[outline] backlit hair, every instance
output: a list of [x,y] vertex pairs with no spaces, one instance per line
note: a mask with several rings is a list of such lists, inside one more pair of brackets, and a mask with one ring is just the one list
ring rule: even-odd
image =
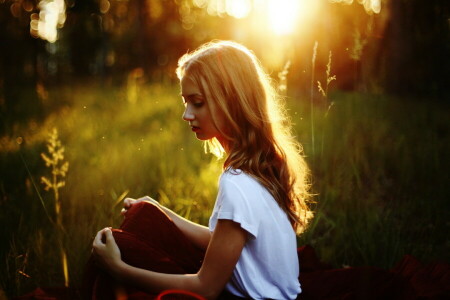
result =
[[[286,114],[280,97],[272,85],[270,77],[265,73],[259,61],[253,53],[245,47],[237,43],[228,41],[215,41],[205,44],[191,53],[186,54],[179,59],[177,73],[179,80],[187,76],[198,85],[208,104],[221,114],[225,125],[223,130],[217,126],[225,140],[227,153],[224,168],[240,169],[258,180],[273,196],[280,206],[287,214],[293,226],[297,233],[303,232],[312,214],[308,204],[310,197],[309,169],[302,155],[301,145],[296,141],[291,132],[291,124]],[[217,156],[221,156],[225,152],[219,142],[214,138],[206,142],[206,148]],[[214,115],[212,115],[213,122],[217,124]]]

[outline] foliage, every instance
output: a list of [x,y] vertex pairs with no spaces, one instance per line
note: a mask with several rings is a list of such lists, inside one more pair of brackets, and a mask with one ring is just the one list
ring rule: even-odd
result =
[[[0,266],[0,286],[9,296],[22,294],[38,286],[57,286],[62,284],[59,248],[50,246],[57,243],[52,224],[47,218],[18,153],[23,155],[33,177],[40,176],[46,168],[41,158],[48,132],[55,126],[64,141],[66,157],[72,168],[66,175],[66,186],[61,191],[61,207],[62,221],[67,233],[67,259],[72,288],[80,286],[84,264],[90,252],[92,238],[96,231],[106,226],[117,226],[120,222],[120,203],[124,196],[137,197],[147,194],[194,221],[207,224],[217,190],[217,178],[221,171],[220,161],[203,153],[201,146],[181,119],[182,106],[178,98],[178,89],[171,85],[140,85],[139,96],[133,103],[127,100],[127,87],[75,85],[49,90],[49,106],[55,108],[40,124],[35,121],[17,122],[13,132],[1,137],[0,166],[1,231]],[[299,239],[299,244],[309,243],[315,247],[323,260],[339,267],[343,265],[368,265],[389,268],[405,254],[412,254],[423,260],[448,259],[449,191],[448,162],[443,159],[449,151],[449,109],[421,102],[404,102],[386,97],[335,93],[331,96],[335,103],[325,118],[327,107],[316,104],[314,112],[316,139],[322,148],[313,155],[310,134],[310,104],[308,99],[287,97],[289,109],[312,170],[316,197],[316,216],[309,228]]]
[[[61,204],[61,218],[66,235],[67,258],[72,287],[79,285],[86,260],[90,252],[91,239],[96,231],[106,226],[119,226],[120,201],[129,190],[127,196],[138,197],[147,194],[152,195],[166,205],[195,221],[206,224],[215,197],[217,177],[221,170],[219,161],[203,154],[201,145],[194,139],[188,127],[181,120],[182,106],[175,88],[168,89],[157,85],[150,87],[141,87],[140,96],[134,103],[127,100],[127,88],[104,88],[82,85],[50,90],[49,105],[55,108],[41,124],[37,125],[35,120],[18,122],[15,131],[1,138],[1,202],[4,213],[0,218],[2,226],[1,237],[4,242],[0,250],[2,270],[10,270],[0,275],[1,286],[9,294],[21,294],[37,285],[46,286],[62,285],[60,272],[59,248],[51,246],[58,244],[53,225],[48,219],[19,156],[21,152],[34,178],[44,173],[45,167],[40,155],[47,139],[47,133],[57,126],[65,142],[65,157],[70,162],[71,170],[65,177],[66,186],[60,190]],[[21,137],[21,144],[17,143],[17,136]],[[60,106],[61,98],[66,105]],[[19,171],[10,173],[11,168]],[[29,277],[20,275],[19,270]],[[20,260],[26,255],[27,261]],[[46,203],[53,199],[43,199]]]
[[[40,105],[38,95],[34,92],[32,96],[35,101],[27,102],[31,107],[22,107],[22,87],[27,87],[31,90],[38,85],[57,84],[75,78],[88,79],[95,75],[106,81],[124,81],[129,70],[142,69],[146,80],[159,80],[168,71],[172,73],[178,57],[190,49],[194,49],[201,43],[214,39],[230,39],[243,43],[253,49],[263,61],[292,62],[291,70],[298,72],[298,89],[302,91],[302,85],[308,86],[309,77],[300,76],[301,72],[309,68],[309,62],[305,60],[315,40],[327,46],[339,60],[335,62],[335,72],[340,79],[339,88],[357,90],[358,85],[349,70],[357,64],[362,78],[357,78],[366,89],[373,92],[386,91],[394,93],[432,95],[436,97],[448,96],[449,62],[448,58],[450,31],[448,24],[449,9],[443,0],[383,1],[382,8],[379,1],[343,1],[354,5],[337,4],[338,0],[300,1],[310,5],[301,8],[303,16],[297,18],[294,32],[286,36],[273,35],[267,29],[269,13],[261,13],[260,1],[253,1],[253,10],[249,16],[261,14],[258,22],[233,18],[225,13],[211,11],[227,9],[226,1],[160,0],[90,0],[68,1],[64,16],[57,16],[66,20],[63,27],[57,24],[58,40],[51,44],[36,38],[36,30],[45,29],[39,22],[46,19],[53,20],[54,16],[45,18],[43,4],[54,7],[63,1],[1,0],[0,8],[0,116],[6,120],[25,113],[39,113]],[[0,121],[0,130],[9,125]],[[367,14],[363,7],[368,11],[380,12],[375,14]],[[277,15],[280,21],[286,20],[283,15]],[[366,3],[377,3],[376,9]],[[242,1],[228,1],[236,5]],[[317,63],[325,65],[325,60]],[[356,3],[365,3],[364,7]]]
[[447,186],[449,162],[444,159],[450,147],[450,137],[449,126],[450,108],[417,101],[404,101],[384,96],[333,93],[334,104],[325,116],[326,106],[316,107],[314,115],[318,142],[323,148],[314,155],[304,126],[309,123],[308,116],[309,105],[304,102],[293,106],[294,114],[303,116],[296,129],[311,163],[316,197],[316,216],[307,232],[300,237],[300,244],[312,244],[319,252],[321,258],[337,267],[367,265],[389,268],[406,254],[412,254],[426,262],[438,259],[448,261],[449,238],[445,235],[449,228],[449,201],[450,191]]
[[[275,36],[266,31],[262,20],[256,25],[221,14],[210,16],[204,1],[182,0],[68,1],[65,26],[58,29],[59,40],[49,44],[31,36],[39,17],[39,1],[2,0],[0,4],[0,225],[0,299],[4,290],[8,296],[20,295],[37,286],[60,286],[64,284],[60,269],[66,263],[73,288],[80,285],[84,265],[89,254],[93,234],[102,227],[119,225],[120,202],[125,196],[136,197],[148,194],[192,220],[206,225],[216,193],[220,162],[203,153],[201,146],[181,120],[182,106],[176,103],[178,92],[171,81],[176,60],[181,54],[210,39],[233,39],[251,47],[266,66],[268,61],[288,62],[279,74],[279,89],[286,98],[313,174],[316,197],[316,216],[309,228],[299,239],[300,244],[313,244],[323,260],[336,266],[363,265],[389,267],[405,254],[412,254],[423,260],[449,259],[449,174],[450,165],[446,157],[450,151],[450,110],[448,106],[449,44],[448,7],[439,0],[384,1],[380,14],[369,16],[355,0],[351,6],[322,1],[322,12],[289,36]],[[47,133],[56,127],[64,142],[66,163],[55,131],[50,147],[46,149]],[[328,86],[336,77],[333,86],[340,90],[373,91],[376,95],[328,92]],[[34,181],[48,171],[45,164],[52,169],[52,177],[42,177],[43,187],[36,185]],[[419,99],[410,97],[406,100],[383,94],[427,95]],[[327,81],[318,82],[315,75],[324,73]],[[54,231],[64,227],[64,241]],[[48,211],[45,203],[55,203],[55,210]],[[433,98],[443,99],[440,104],[430,103]],[[331,50],[335,58],[331,76]],[[52,193],[41,193],[41,187],[51,189]],[[63,242],[67,250],[60,260]],[[101,84],[91,82],[92,78],[100,78]]]

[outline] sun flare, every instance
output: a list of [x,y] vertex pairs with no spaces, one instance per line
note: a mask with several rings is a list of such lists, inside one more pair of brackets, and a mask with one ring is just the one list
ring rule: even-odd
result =
[[[298,31],[303,24],[316,13],[317,9],[320,4],[317,0],[193,0],[194,5],[205,10],[210,15],[223,17],[226,15],[239,19],[246,19],[254,24],[257,23],[256,28],[259,33],[266,34],[271,33],[279,36],[292,34]],[[342,1],[340,0],[329,0],[332,1]]]
[[250,0],[228,0],[226,3],[226,10],[228,14],[238,19],[247,17],[251,10],[251,4]]
[[304,1],[302,0],[268,0],[267,5],[268,20],[269,24],[271,30],[276,34],[282,35],[291,33],[295,30],[296,26]]

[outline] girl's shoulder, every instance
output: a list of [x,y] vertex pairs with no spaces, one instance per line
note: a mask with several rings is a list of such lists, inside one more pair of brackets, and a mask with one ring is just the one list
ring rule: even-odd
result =
[[230,183],[233,185],[258,188],[256,187],[260,186],[259,182],[253,177],[245,172],[239,169],[227,168],[222,174],[220,178],[219,184],[222,185],[226,185]]
[[239,169],[229,168],[228,168],[224,170],[220,178],[221,181],[228,180],[234,181],[238,181],[241,179],[248,177],[248,175],[243,171]]

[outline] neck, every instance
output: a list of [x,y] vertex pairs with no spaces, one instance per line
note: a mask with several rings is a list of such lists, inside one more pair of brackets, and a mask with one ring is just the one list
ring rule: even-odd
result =
[[229,154],[230,148],[230,143],[228,142],[223,138],[218,138],[218,140],[224,150],[227,155]]

